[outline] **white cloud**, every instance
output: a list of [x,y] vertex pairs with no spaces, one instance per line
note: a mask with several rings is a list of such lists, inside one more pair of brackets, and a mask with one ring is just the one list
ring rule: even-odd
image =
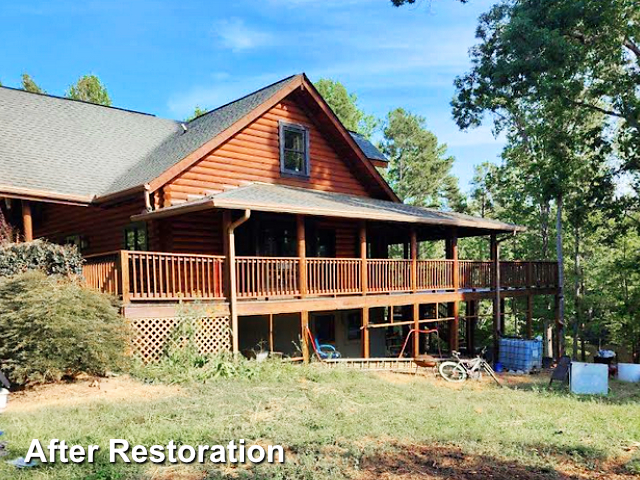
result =
[[273,46],[275,37],[270,33],[247,25],[243,19],[235,17],[217,22],[214,27],[214,34],[218,39],[223,47],[236,52],[260,47]]

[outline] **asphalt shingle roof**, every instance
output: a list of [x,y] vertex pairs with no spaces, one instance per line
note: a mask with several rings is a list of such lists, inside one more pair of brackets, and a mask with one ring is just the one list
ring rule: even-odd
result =
[[467,229],[479,229],[496,232],[505,232],[524,231],[523,227],[495,220],[477,217],[454,212],[448,212],[389,201],[353,195],[333,193],[280,185],[255,183],[205,197],[201,199],[162,209],[139,216],[148,218],[180,214],[183,209],[203,208],[248,209],[271,212],[284,212],[323,216],[433,225],[445,225]]
[[201,116],[188,123],[186,133],[178,121],[159,118],[150,115],[51,96],[35,94],[0,86],[0,185],[88,197],[101,196],[132,188],[151,181],[180,160],[229,127],[297,77],[291,76]]
[[350,134],[355,141],[368,159],[374,160],[387,161],[389,160],[365,137],[357,132],[349,131]]

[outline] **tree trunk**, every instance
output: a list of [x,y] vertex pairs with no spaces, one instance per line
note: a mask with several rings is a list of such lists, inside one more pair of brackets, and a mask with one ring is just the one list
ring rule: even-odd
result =
[[575,236],[574,257],[574,307],[575,311],[574,315],[573,336],[573,346],[572,359],[578,361],[579,337],[581,318],[581,268],[580,245],[580,232],[577,223],[574,227]]
[[563,247],[562,234],[563,222],[562,218],[563,210],[563,198],[562,194],[558,194],[556,201],[557,205],[556,230],[557,230],[556,239],[556,244],[558,267],[558,315],[556,328],[557,332],[557,343],[558,357],[563,356],[565,351],[564,310],[565,310],[564,293],[564,266]]
[[[540,201],[540,213],[541,254],[541,258],[545,260],[549,260],[549,239],[550,205],[550,201],[546,199]],[[547,302],[547,314],[543,321],[543,357],[553,357],[553,324],[549,319],[552,311],[552,304],[549,299]]]

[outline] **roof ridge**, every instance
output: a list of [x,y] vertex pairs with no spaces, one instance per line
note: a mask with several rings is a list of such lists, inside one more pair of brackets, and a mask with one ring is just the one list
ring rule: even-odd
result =
[[275,81],[268,85],[258,89],[245,95],[241,97],[230,101],[224,104],[206,112],[203,114],[192,119],[187,122],[187,125],[210,114],[220,110],[233,104],[243,100],[262,91],[272,87],[277,84],[291,79],[298,76],[302,76],[304,74],[293,74],[276,81]]
[[45,97],[66,101],[75,102],[88,105],[132,113],[176,122],[176,120],[161,118],[163,117],[158,117],[154,114],[125,108],[95,103],[83,100],[77,99],[56,95],[45,93],[28,91],[20,88],[13,87],[2,85],[0,85],[0,89],[4,89],[11,90],[16,92]]

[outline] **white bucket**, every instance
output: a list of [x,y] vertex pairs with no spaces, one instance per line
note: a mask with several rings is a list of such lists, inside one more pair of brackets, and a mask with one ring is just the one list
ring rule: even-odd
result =
[[8,403],[9,391],[6,389],[2,388],[1,390],[0,388],[0,412],[2,412],[6,407]]
[[629,382],[640,382],[640,364],[618,363],[618,379],[622,381]]
[[570,373],[570,388],[572,393],[581,394],[600,395],[604,395],[608,394],[608,365],[604,364],[597,364],[577,362],[572,362]]

